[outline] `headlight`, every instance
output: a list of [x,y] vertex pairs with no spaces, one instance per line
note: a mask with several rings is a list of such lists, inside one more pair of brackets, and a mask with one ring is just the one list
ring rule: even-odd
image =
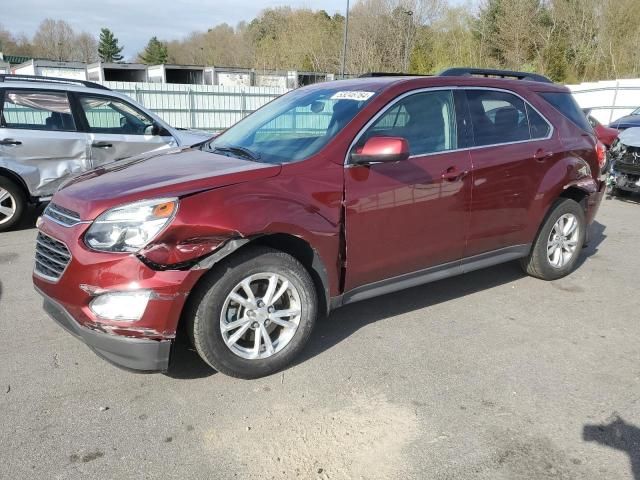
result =
[[178,208],[178,198],[164,198],[159,199],[136,202],[111,209],[100,215],[93,223],[85,235],[85,243],[94,250],[112,252],[133,252],[137,251],[155,238],[174,217]]

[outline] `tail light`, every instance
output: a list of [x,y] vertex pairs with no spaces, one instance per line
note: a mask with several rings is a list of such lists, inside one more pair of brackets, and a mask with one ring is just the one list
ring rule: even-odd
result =
[[605,167],[606,163],[606,147],[601,141],[597,141],[596,147],[596,151],[598,163],[600,170],[601,170]]

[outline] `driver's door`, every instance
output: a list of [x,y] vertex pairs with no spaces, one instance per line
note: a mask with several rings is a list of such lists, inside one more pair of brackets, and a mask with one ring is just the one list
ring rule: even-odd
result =
[[84,120],[86,130],[89,136],[91,166],[96,167],[142,153],[169,148],[176,145],[175,139],[167,132],[154,127],[154,120],[130,104],[122,100],[108,96],[79,94],[77,103]]
[[436,267],[443,271],[457,269],[464,251],[468,225],[471,194],[471,160],[456,122],[456,108],[453,91],[447,90],[421,91],[405,96],[393,103],[361,134],[353,147],[355,152],[374,136],[406,138],[410,148],[410,158],[399,162],[364,165],[346,165],[345,176],[347,270],[344,290],[351,290],[387,279],[402,281],[405,274],[421,275],[428,267]]

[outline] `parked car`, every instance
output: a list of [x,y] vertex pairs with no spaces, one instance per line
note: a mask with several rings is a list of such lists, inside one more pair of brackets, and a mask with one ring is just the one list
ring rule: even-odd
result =
[[591,109],[583,109],[584,112],[595,133],[597,138],[609,149],[613,143],[620,133],[617,129],[605,126],[600,123],[591,113]]
[[612,147],[609,153],[611,164],[610,175],[609,179],[612,187],[611,191],[612,195],[621,196],[626,196],[632,193],[640,193],[640,127],[633,127],[623,131]]
[[201,358],[216,370],[236,377],[252,378],[270,374],[290,364],[308,340],[317,317],[346,304],[512,260],[520,260],[526,272],[545,281],[560,278],[573,271],[606,187],[600,173],[605,151],[568,90],[543,77],[513,72],[455,69],[433,77],[378,77],[326,82],[298,89],[278,98],[203,145],[156,153],[109,165],[75,178],[55,194],[39,224],[33,280],[52,318],[109,361],[135,370],[162,371],[169,367],[172,345],[179,329],[184,327]]
[[96,167],[149,151],[165,149],[176,146],[186,146],[207,140],[211,136],[203,132],[192,132],[175,129],[154,114],[124,95],[112,91],[104,86],[90,82],[32,76],[0,75],[0,232],[9,229],[19,221],[29,203],[39,203],[49,200],[60,184],[72,176]]
[[640,127],[640,108],[637,108],[628,115],[622,117],[610,123],[609,127],[614,128],[618,130],[624,130],[628,128],[636,127]]

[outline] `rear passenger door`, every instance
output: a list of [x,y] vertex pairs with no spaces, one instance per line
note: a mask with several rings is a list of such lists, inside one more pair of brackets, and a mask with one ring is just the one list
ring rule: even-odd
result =
[[171,134],[156,124],[152,118],[124,100],[105,95],[76,94],[78,99],[79,109],[84,126],[89,135],[90,151],[92,165],[96,167],[142,153],[169,148],[177,145]]
[[76,119],[73,114],[67,92],[62,91],[34,89],[6,89],[0,93],[0,166],[19,174],[26,184],[32,196],[41,197],[50,196],[55,192],[62,181],[89,168],[87,145],[87,135],[79,131]]
[[473,129],[474,147],[471,151],[473,166],[473,186],[468,244],[465,253],[465,257],[530,242],[525,231],[530,222],[529,213],[543,178],[563,150],[557,139],[552,138],[553,130],[550,123],[534,108],[519,96],[511,92],[488,89],[467,89],[466,93]]

